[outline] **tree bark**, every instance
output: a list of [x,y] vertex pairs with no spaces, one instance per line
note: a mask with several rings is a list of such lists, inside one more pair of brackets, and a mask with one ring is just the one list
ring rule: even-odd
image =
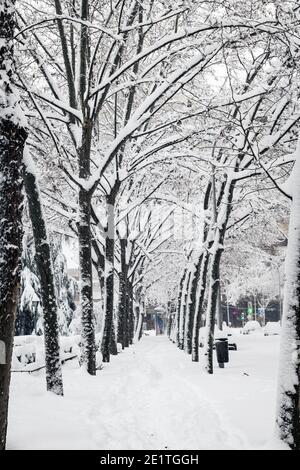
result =
[[124,238],[120,238],[120,247],[121,267],[119,275],[119,294],[118,317],[118,343],[122,344],[122,349],[126,348],[125,347],[126,327],[126,302],[127,280],[128,266],[126,260],[126,254],[127,240]]
[[292,450],[300,450],[300,226],[299,222],[300,212],[300,139],[299,137],[294,170],[294,186],[292,194],[293,198],[289,225],[288,244],[285,272],[286,270],[286,279],[284,299],[281,342],[278,396],[278,406],[276,423],[280,439],[287,443]]
[[130,341],[130,312],[129,285],[129,281],[128,276],[126,282],[125,301],[125,308],[124,327],[124,336],[125,348],[130,346]]
[[[90,60],[90,44],[89,29],[86,23],[89,19],[89,0],[83,0],[81,3],[81,15],[82,23],[80,29],[79,62],[79,99],[83,116],[81,145],[78,149],[79,177],[84,183],[79,189],[78,202],[78,210],[79,214],[77,227],[78,227],[79,256],[80,276],[80,294],[82,321],[82,362],[90,375],[96,375],[96,356],[95,333],[95,325],[93,311],[93,289],[92,266],[92,253],[91,248],[92,244],[91,227],[91,207],[92,189],[85,184],[88,180],[90,176],[91,154],[91,147],[93,124],[89,103],[86,97],[86,92],[88,80]],[[73,77],[68,55],[64,50],[63,39],[62,45],[66,70],[69,79]],[[72,98],[72,86],[70,86],[69,93],[70,103]]]
[[[102,321],[104,309],[105,287],[104,268],[105,270],[105,260],[104,256],[99,248],[97,240],[93,236],[92,243],[92,247],[96,257],[96,260],[93,260],[93,265],[97,272],[100,290],[101,296],[101,302],[100,300],[101,306],[100,312],[101,317],[101,323]],[[101,348],[101,343],[100,345],[96,345],[96,349]],[[97,325],[97,320],[100,321],[100,319],[95,318]]]
[[[207,237],[209,232],[209,228],[206,222],[203,227],[203,233],[202,240],[203,247],[198,258],[194,277],[192,286],[191,301],[191,314],[194,318],[191,344],[192,354],[192,362],[199,362],[199,332],[201,325],[203,310],[203,306],[206,289],[206,282],[209,259],[209,249],[212,243],[213,242],[208,242],[208,249],[204,246],[207,242]],[[208,208],[210,198],[212,190],[214,190],[212,181],[210,181],[206,188],[203,204],[203,209],[205,212]]]
[[[205,350],[206,363],[205,368],[209,374],[213,374],[213,355],[214,333],[216,315],[217,311],[218,299],[220,284],[220,264],[223,251],[223,245],[226,233],[227,225],[232,207],[232,202],[235,185],[235,179],[228,179],[226,182],[222,183],[220,190],[217,205],[218,208],[221,203],[225,205],[227,211],[222,216],[222,220],[218,221],[217,217],[215,218],[214,227],[211,228],[214,232],[214,240],[211,246],[213,254],[211,255],[210,282],[206,320],[207,331],[206,333]],[[241,158],[238,158],[236,165],[236,170],[238,170],[238,164]]]
[[24,157],[25,167],[25,186],[35,245],[35,258],[39,280],[41,287],[41,293],[43,312],[44,338],[45,348],[46,379],[47,389],[59,395],[63,395],[63,386],[60,356],[57,301],[55,291],[55,286],[52,261],[45,221],[43,214],[38,185],[33,164],[28,154]]
[[223,327],[223,317],[222,313],[221,296],[221,292],[220,273],[220,267],[219,265],[219,270],[218,277],[219,279],[217,297],[217,302],[216,309],[217,323],[218,329],[222,331]]
[[212,374],[213,372],[213,354],[214,332],[216,312],[218,301],[219,283],[220,285],[219,274],[219,268],[221,257],[222,251],[221,249],[217,249],[215,254],[212,255],[210,280],[209,295],[206,321],[207,333],[208,337],[207,338],[206,351],[205,353],[207,357],[206,364],[207,373]]
[[184,348],[185,329],[186,323],[186,319],[187,303],[189,288],[190,284],[191,272],[189,271],[186,276],[184,285],[183,298],[181,305],[181,311],[180,318],[181,316],[180,325],[180,334],[179,349],[183,350]]
[[143,318],[144,317],[143,312],[143,307],[142,305],[138,305],[136,308],[137,324],[135,332],[135,340],[140,340],[142,336]]
[[197,296],[196,314],[193,327],[192,348],[192,361],[199,362],[199,330],[201,326],[201,322],[203,311],[203,306],[206,288],[206,280],[208,268],[209,259],[209,255],[206,250],[200,257],[198,263],[201,263],[200,274],[197,289],[198,289]]
[[117,347],[116,334],[115,322],[114,319],[113,319],[111,331],[110,349],[110,354],[113,355],[117,355],[118,353]]
[[18,105],[13,86],[14,64],[13,39],[15,23],[15,0],[5,0],[1,2],[0,17],[0,134],[0,266],[0,450],[4,450],[6,446],[9,392],[11,372],[11,363],[16,312],[19,300],[20,272],[22,245],[22,220],[23,198],[22,192],[23,180],[23,151],[27,134],[20,121],[16,110]]
[[176,343],[178,348],[180,348],[180,335],[181,317],[181,308],[183,293],[183,287],[185,282],[186,272],[187,270],[185,269],[180,281],[179,288],[177,305],[176,318]]
[[145,314],[145,302],[143,299],[140,304],[140,312],[141,322],[141,326],[138,332],[138,340],[141,340],[143,333],[143,325]]
[[173,320],[171,315],[169,312],[169,316],[167,322],[168,322],[167,325],[167,335],[169,339],[171,339],[171,335],[173,324]]
[[82,340],[82,362],[85,366],[88,373],[92,375],[96,375],[96,365],[95,328],[93,312],[93,298],[92,275],[91,239],[90,222],[91,224],[91,195],[81,187],[79,193],[79,218],[78,225],[79,258],[80,278],[80,302],[81,306]]
[[128,320],[129,340],[129,345],[133,345],[134,331],[134,320],[133,301],[133,288],[131,282],[128,282]]
[[114,301],[114,259],[115,237],[115,200],[114,193],[107,197],[106,203],[107,205],[107,222],[105,244],[105,293],[106,297],[105,308],[105,319],[102,343],[102,350],[103,362],[110,362],[110,344],[112,340],[113,317]]
[[187,308],[187,315],[185,331],[185,349],[188,354],[192,354],[192,349],[193,351],[192,344],[193,334],[195,319],[196,304],[197,294],[197,287],[199,282],[201,269],[201,256],[200,256],[195,266],[194,272],[191,274],[192,278],[190,287],[189,300]]

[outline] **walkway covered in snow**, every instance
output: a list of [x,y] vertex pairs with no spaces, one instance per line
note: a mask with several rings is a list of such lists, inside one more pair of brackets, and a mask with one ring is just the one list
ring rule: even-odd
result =
[[144,336],[141,341],[116,357],[93,377],[86,375],[73,361],[64,366],[65,398],[46,393],[43,373],[32,375],[21,373],[13,373],[8,442],[8,449],[188,449],[234,449],[277,448],[281,446],[272,438],[275,412],[276,386],[279,345],[279,337],[265,337],[261,334],[242,336],[237,333],[238,351],[230,351],[230,362],[224,370],[216,367],[214,376],[207,376],[199,363],[192,363],[190,357],[177,349],[166,337]]

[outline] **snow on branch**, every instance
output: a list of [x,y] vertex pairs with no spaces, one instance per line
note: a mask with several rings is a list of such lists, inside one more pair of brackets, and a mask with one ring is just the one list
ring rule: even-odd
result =
[[21,30],[16,34],[15,33],[14,40],[20,35],[28,31],[32,31],[36,29],[39,29],[42,24],[65,20],[66,21],[79,24],[89,28],[95,29],[102,32],[106,34],[112,38],[116,41],[121,41],[123,40],[122,36],[114,33],[109,29],[101,25],[95,25],[89,21],[65,15],[54,15],[54,16],[47,18],[41,20],[31,25],[27,26]]

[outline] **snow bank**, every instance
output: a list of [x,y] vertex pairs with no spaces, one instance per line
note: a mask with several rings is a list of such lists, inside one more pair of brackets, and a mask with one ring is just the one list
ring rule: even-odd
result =
[[[28,372],[45,367],[44,338],[43,336],[16,336],[14,339],[14,345],[12,361],[12,370],[15,371],[29,371]],[[80,355],[80,335],[75,335],[66,337],[62,336],[60,337],[61,357],[62,362],[72,358],[79,357]]]

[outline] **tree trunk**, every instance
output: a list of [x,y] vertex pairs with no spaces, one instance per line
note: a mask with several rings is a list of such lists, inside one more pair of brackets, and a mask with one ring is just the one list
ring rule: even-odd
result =
[[[223,327],[223,317],[222,313],[221,296],[221,286],[220,281],[219,281],[217,297],[216,313],[217,319],[217,323],[218,329],[222,331]],[[218,276],[220,280],[220,265],[219,267],[219,271]]]
[[79,193],[79,212],[78,231],[79,253],[80,281],[81,320],[82,324],[82,361],[85,366],[88,373],[92,375],[96,375],[96,364],[95,329],[93,311],[93,299],[92,276],[91,239],[90,225],[91,219],[91,195],[81,187]]
[[124,323],[125,313],[125,307],[126,297],[125,288],[126,290],[125,284],[124,273],[120,271],[119,276],[119,287],[118,308],[118,323],[117,338],[117,342],[122,345],[122,349],[126,348],[125,347]]
[[120,241],[120,245],[121,269],[119,275],[119,294],[118,317],[118,343],[122,344],[122,349],[126,348],[125,347],[126,325],[126,301],[127,281],[127,277],[128,267],[126,261],[126,254],[127,240],[121,237]]
[[114,303],[114,254],[115,222],[114,218],[115,206],[114,207],[115,199],[113,194],[107,198],[107,228],[105,243],[105,293],[106,297],[105,308],[105,319],[102,346],[102,350],[103,362],[110,362],[110,344],[112,340],[113,315]]
[[142,301],[140,308],[141,322],[141,328],[139,330],[139,334],[138,339],[139,341],[142,337],[143,333],[143,325],[145,313],[145,301]]
[[[206,318],[206,324],[207,328],[205,345],[206,351],[205,350],[206,363],[205,368],[209,374],[213,374],[213,355],[214,331],[220,284],[220,265],[227,225],[232,207],[232,202],[235,185],[235,179],[230,179],[223,183],[220,189],[220,193],[218,198],[217,207],[220,207],[221,202],[226,208],[226,212],[221,215],[222,219],[215,218],[213,229],[214,233],[213,243],[211,247],[213,253],[211,256],[210,285],[209,289],[207,313]],[[235,168],[238,169],[239,157]]]
[[0,152],[0,284],[0,450],[5,450],[6,443],[9,391],[11,371],[11,362],[15,321],[16,313],[19,300],[20,272],[22,245],[22,219],[23,197],[22,193],[23,177],[23,165],[22,160],[24,147],[27,134],[20,122],[17,108],[18,104],[15,98],[13,84],[14,64],[13,41],[15,22],[15,9],[13,0],[6,0],[1,2],[0,15]]
[[136,329],[135,332],[135,341],[136,341],[140,340],[142,336],[143,318],[144,317],[143,313],[143,309],[142,305],[140,305],[136,307],[137,323]]
[[58,313],[52,261],[45,221],[43,214],[38,185],[34,169],[34,165],[28,154],[24,157],[25,167],[25,186],[35,246],[35,258],[39,280],[41,287],[41,293],[43,312],[46,374],[47,390],[55,393],[59,395],[63,395],[63,386],[60,354],[58,320]]
[[[82,339],[82,362],[87,371],[91,375],[96,375],[96,356],[95,333],[95,324],[93,310],[93,291],[92,260],[91,211],[91,201],[93,189],[88,189],[84,183],[79,189],[78,212],[78,231],[79,253],[80,283],[80,292],[81,314],[82,329],[81,333]],[[81,2],[81,9],[80,13],[82,22],[80,29],[79,58],[79,73],[78,94],[82,112],[83,120],[82,126],[81,145],[78,149],[79,177],[83,182],[88,182],[91,174],[90,168],[91,162],[91,146],[93,127],[94,123],[91,114],[89,102],[86,98],[86,91],[88,86],[90,59],[90,38],[89,29],[86,23],[89,21],[89,0],[85,0]],[[69,85],[69,94],[70,104],[73,100],[76,108],[76,99],[73,95],[74,90],[73,77],[70,64],[68,51],[64,47],[62,40],[62,47],[64,59]]]
[[112,324],[111,331],[110,350],[110,354],[113,355],[117,355],[118,353],[117,347],[116,334],[115,323],[113,318]]
[[[192,362],[199,362],[199,332],[202,322],[203,306],[206,289],[206,282],[209,259],[209,249],[213,241],[208,242],[208,249],[204,246],[207,242],[207,237],[209,232],[209,228],[206,222],[203,227],[203,234],[202,239],[203,249],[198,259],[192,288],[191,301],[192,314],[194,318],[192,336]],[[216,188],[213,188],[213,181],[210,181],[206,188],[203,204],[203,209],[205,212],[208,208],[212,189],[214,193]]]
[[198,290],[197,297],[196,314],[194,322],[193,330],[192,347],[192,361],[199,362],[199,330],[201,326],[201,322],[203,311],[203,304],[205,295],[206,287],[206,280],[208,268],[209,259],[209,255],[206,250],[201,256],[198,262],[201,264],[200,274],[197,288]]
[[180,281],[179,287],[178,298],[176,316],[176,343],[178,348],[180,348],[180,336],[181,318],[181,307],[183,295],[183,288],[185,281],[186,274],[187,270],[185,269]]
[[[94,252],[96,256],[96,260],[93,260],[93,264],[95,269],[96,269],[98,277],[101,296],[101,300],[100,302],[101,306],[100,311],[101,319],[99,318],[100,319],[95,318],[96,324],[97,326],[97,321],[102,323],[103,314],[104,310],[105,288],[105,281],[104,274],[105,264],[105,260],[104,256],[101,252],[100,248],[99,248],[97,240],[93,236],[92,243],[92,247]],[[100,345],[96,345],[97,350],[99,346]],[[101,330],[103,326],[102,324],[101,328]],[[101,343],[100,346],[101,348]]]
[[167,326],[167,335],[169,339],[171,339],[171,335],[173,323],[173,320],[171,314],[169,313],[168,321]]
[[124,327],[124,337],[125,347],[129,347],[130,343],[130,301],[129,296],[130,298],[129,291],[129,281],[127,277],[126,283],[125,302],[125,308]]
[[288,245],[285,270],[286,272],[286,279],[284,299],[282,327],[280,361],[278,397],[277,425],[279,436],[292,450],[300,450],[300,225],[299,221],[300,215],[300,139],[299,137],[296,157],[296,161],[294,169],[294,186],[292,195],[293,199],[292,204],[289,226]]
[[133,290],[132,285],[129,281],[128,284],[128,317],[129,345],[133,345],[134,331],[134,320],[133,301]]
[[20,272],[20,267],[22,248],[22,208],[23,198],[22,194],[23,174],[22,156],[26,135],[25,131],[8,120],[0,118],[0,170],[1,174],[0,189],[0,352],[2,349],[2,358],[0,354],[0,450],[5,448],[6,440],[7,420],[11,362],[15,321],[19,298]]
[[192,354],[192,349],[193,351],[192,344],[193,334],[195,319],[196,304],[197,296],[197,287],[199,282],[201,269],[201,262],[202,256],[201,254],[195,266],[195,269],[192,275],[192,279],[190,288],[189,299],[187,310],[187,318],[185,330],[185,349],[188,354]]
[[214,332],[216,314],[216,310],[218,302],[218,294],[220,281],[219,280],[219,266],[221,257],[222,249],[217,249],[215,254],[212,255],[211,265],[210,282],[208,302],[207,315],[206,319],[207,335],[206,349],[205,353],[206,357],[206,369],[209,374],[213,374],[213,354]]
[[186,318],[187,304],[188,294],[190,283],[191,272],[188,272],[185,279],[183,295],[183,299],[181,305],[180,324],[179,345],[179,349],[183,350],[184,348],[185,329],[186,323]]

